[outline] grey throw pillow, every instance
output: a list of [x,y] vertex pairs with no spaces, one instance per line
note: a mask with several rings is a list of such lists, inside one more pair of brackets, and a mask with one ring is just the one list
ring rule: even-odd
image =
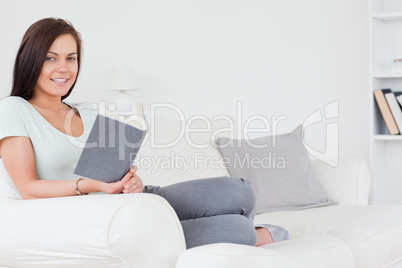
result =
[[273,211],[301,209],[336,204],[336,202],[328,199],[324,190],[315,179],[313,175],[311,162],[302,141],[302,124],[291,133],[273,136],[269,136],[250,140],[232,140],[228,138],[218,138],[217,143],[227,166],[231,176],[246,178],[251,182],[255,190],[257,199],[256,214]]

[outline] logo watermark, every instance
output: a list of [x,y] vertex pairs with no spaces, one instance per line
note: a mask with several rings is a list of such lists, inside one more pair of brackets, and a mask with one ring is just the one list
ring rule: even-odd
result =
[[[236,112],[235,117],[227,115],[219,115],[212,117],[197,115],[187,118],[184,113],[179,107],[169,103],[152,103],[146,118],[143,113],[137,111],[127,115],[121,115],[117,112],[110,112],[110,107],[105,102],[77,107],[80,112],[89,109],[91,114],[95,112],[106,117],[124,122],[123,129],[119,129],[119,133],[125,133],[124,125],[129,125],[148,130],[148,134],[144,137],[143,145],[146,149],[140,151],[132,161],[142,169],[147,169],[155,173],[159,169],[176,169],[183,173],[192,168],[199,169],[208,168],[212,169],[225,168],[229,165],[235,165],[239,168],[250,168],[283,169],[287,167],[287,158],[270,149],[282,146],[278,141],[278,137],[285,134],[279,133],[280,125],[287,121],[287,115],[276,115],[268,117],[260,114],[249,116],[243,122],[244,114],[242,102],[238,101],[236,105]],[[302,144],[309,154],[315,158],[333,167],[337,166],[339,161],[339,102],[336,100],[315,111],[305,119],[302,125]],[[140,147],[138,143],[132,143],[122,134],[118,138],[114,136],[116,132],[114,128],[104,129],[105,124],[99,123],[100,142],[87,143],[86,136],[77,137],[67,136],[68,140],[75,146],[81,148],[102,147],[121,149]],[[305,130],[318,123],[325,124],[325,150],[321,151],[308,144],[305,138]],[[263,155],[258,157],[254,156],[250,153],[242,154],[235,153],[232,159],[208,155],[205,150],[215,147],[215,149],[234,148],[240,148],[244,146],[252,149],[265,150]],[[168,112],[173,113],[177,116],[175,123],[170,125],[160,120],[157,115]],[[67,116],[64,127],[71,130],[73,113]],[[158,156],[152,155],[152,150],[163,150],[169,153]],[[180,154],[184,147],[191,154],[185,156]],[[172,128],[174,128],[175,135],[166,139]],[[218,145],[217,139],[224,137]],[[251,127],[257,123],[261,127]],[[259,136],[252,139],[253,134]],[[107,135],[101,132],[108,131]],[[263,142],[259,137],[264,137]],[[118,155],[124,156],[124,153]]]
[[[304,146],[309,153],[314,157],[319,160],[333,167],[338,166],[339,162],[339,121],[326,123],[325,142],[325,148],[323,152],[320,151],[309,146],[305,141],[304,134],[303,137],[303,142]],[[324,106],[323,113],[321,108],[312,113],[303,123],[303,135],[305,129],[315,124],[331,120],[338,119],[339,115],[339,101],[337,100]]]

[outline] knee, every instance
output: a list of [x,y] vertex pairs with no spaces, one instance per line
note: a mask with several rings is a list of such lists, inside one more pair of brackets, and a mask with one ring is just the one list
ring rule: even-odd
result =
[[245,178],[237,177],[229,177],[229,179],[235,184],[233,184],[239,192],[243,193],[243,195],[250,197],[255,198],[255,192],[253,187],[250,181]]
[[250,181],[245,178],[238,178],[243,186],[245,194],[249,195],[250,196],[255,197],[255,192],[253,187]]
[[249,214],[251,213],[255,210],[256,202],[256,195],[253,187],[252,186],[251,182],[244,178],[232,177],[231,178],[232,180],[236,182],[233,191],[237,193],[236,195],[237,197],[236,199],[240,207],[244,207],[247,212],[249,212],[245,214]]

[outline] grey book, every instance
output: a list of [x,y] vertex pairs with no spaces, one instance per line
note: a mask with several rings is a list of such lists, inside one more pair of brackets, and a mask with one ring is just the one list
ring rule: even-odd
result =
[[80,176],[105,182],[115,182],[121,180],[124,175],[128,172],[140,148],[147,131],[139,129],[133,126],[109,117],[98,115],[91,130],[76,167],[73,174]]

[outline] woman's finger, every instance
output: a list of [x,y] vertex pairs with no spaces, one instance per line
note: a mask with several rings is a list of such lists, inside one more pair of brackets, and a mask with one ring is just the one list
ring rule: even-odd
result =
[[141,181],[137,179],[133,179],[129,182],[132,182],[132,184],[130,184],[129,188],[128,188],[130,192],[142,192],[142,188],[143,186]]
[[138,176],[136,176],[136,180],[135,184],[131,187],[132,191],[137,192],[142,192],[143,188],[143,184],[141,180]]
[[134,185],[137,183],[132,179],[131,179],[126,183],[124,185],[124,189],[129,189]]
[[138,187],[130,189],[130,193],[138,193],[142,192],[141,187]]
[[135,193],[143,191],[141,190],[141,186],[139,185],[134,185],[129,188],[126,188],[122,191],[125,193]]
[[139,182],[135,179],[134,175],[129,181],[124,184],[123,188],[129,190]]
[[142,186],[138,183],[134,183],[136,184],[131,185],[130,189],[133,190],[141,187]]
[[124,183],[123,189],[123,193],[129,193],[131,189],[131,188],[133,185],[132,180],[129,180],[125,185]]
[[119,183],[121,188],[120,188],[124,193],[124,190],[128,190],[130,186],[129,184],[128,184],[132,176],[132,174],[131,173],[127,173],[130,175],[125,175],[122,179],[121,181],[117,182],[118,183]]
[[135,174],[138,169],[135,165],[132,165],[130,169],[130,172],[133,174]]

